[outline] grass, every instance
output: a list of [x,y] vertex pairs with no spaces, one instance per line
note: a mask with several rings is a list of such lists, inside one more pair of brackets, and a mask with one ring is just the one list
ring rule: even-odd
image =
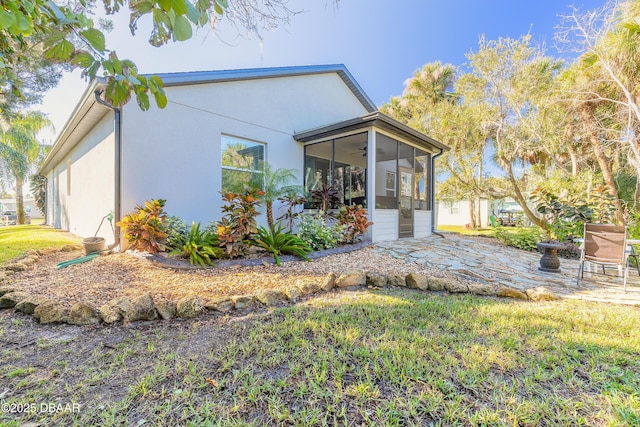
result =
[[24,225],[0,227],[0,265],[4,264],[11,259],[21,256],[28,250],[34,250],[51,247],[63,246],[69,244],[80,244],[80,239],[66,232],[45,226],[31,224],[33,225]]
[[[55,403],[80,402],[79,414],[0,414],[0,423],[40,422],[49,425],[186,425],[258,426],[267,425],[377,425],[492,426],[585,425],[638,426],[640,417],[640,310],[631,307],[573,301],[533,303],[460,295],[438,295],[397,289],[373,292],[347,292],[314,299],[306,304],[241,318],[204,317],[194,320],[136,329],[112,327],[92,338],[89,328],[75,339],[38,347],[35,356],[9,359],[0,373],[0,390],[12,390],[2,403],[39,403],[40,398]],[[0,339],[12,339],[23,327],[25,334],[33,333],[34,324],[13,325],[7,319],[0,323]],[[120,336],[118,344],[106,344]]]
[[463,235],[474,236],[484,236],[493,237],[494,233],[492,228],[468,229],[464,226],[448,225],[438,225],[438,231],[455,232]]
[[[480,236],[493,237],[495,236],[495,232],[494,228],[489,227],[485,228],[473,229],[468,229],[464,226],[450,225],[438,225],[438,231],[454,232],[462,235],[473,236]],[[517,233],[522,227],[503,227],[502,229],[506,231],[513,234]]]

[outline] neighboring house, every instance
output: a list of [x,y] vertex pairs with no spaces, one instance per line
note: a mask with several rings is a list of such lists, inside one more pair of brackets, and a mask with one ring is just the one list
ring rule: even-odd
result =
[[[81,236],[92,236],[104,216],[113,211],[116,222],[143,201],[158,198],[166,199],[166,211],[185,220],[206,223],[221,218],[221,190],[235,187],[260,172],[262,161],[268,161],[273,169],[294,167],[298,172],[299,183],[309,189],[332,185],[340,191],[344,203],[363,203],[373,224],[368,237],[375,241],[429,235],[432,230],[433,161],[448,147],[379,112],[343,65],[326,65],[259,69],[161,74],[169,101],[165,109],[152,108],[144,113],[133,101],[118,110],[107,106],[94,95],[105,87],[101,82],[95,82],[87,89],[39,170],[47,179],[48,223]],[[112,241],[110,227],[103,227],[99,234]]]
[[[510,198],[502,200],[496,200],[480,199],[480,218],[482,227],[486,227],[490,225],[490,217],[493,216],[497,219],[504,219],[506,223],[509,218],[513,222],[517,218],[522,216],[523,211],[521,206],[514,200]],[[471,217],[469,204],[469,200],[460,200],[451,202],[441,201],[436,202],[436,224],[441,225],[451,225],[464,226],[471,223]]]
[[[35,199],[29,198],[24,198],[24,205],[25,213],[31,217],[31,218],[38,219],[43,217],[41,212],[36,206]],[[15,198],[11,198],[9,199],[0,199],[0,211],[17,211]]]

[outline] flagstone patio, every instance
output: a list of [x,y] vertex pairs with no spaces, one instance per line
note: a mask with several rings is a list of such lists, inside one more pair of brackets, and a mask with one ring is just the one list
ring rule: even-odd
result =
[[393,257],[456,273],[466,279],[486,283],[499,283],[522,290],[533,287],[544,286],[552,290],[561,297],[623,304],[640,305],[640,278],[635,267],[630,268],[627,285],[627,293],[623,292],[623,280],[615,268],[607,268],[606,274],[586,272],[579,286],[575,285],[580,261],[575,260],[561,259],[561,273],[542,272],[538,269],[541,254],[517,249],[503,245],[494,239],[461,235],[454,233],[441,233],[444,238],[437,235],[418,239],[406,239],[377,243],[375,250],[387,253]]

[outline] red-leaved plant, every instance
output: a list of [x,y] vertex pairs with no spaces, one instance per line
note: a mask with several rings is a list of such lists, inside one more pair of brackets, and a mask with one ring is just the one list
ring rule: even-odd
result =
[[167,226],[167,215],[164,211],[165,199],[155,199],[150,201],[145,201],[143,205],[137,205],[135,211],[128,214],[119,222],[116,225],[122,228],[125,237],[130,245],[131,249],[145,251],[152,253],[161,252],[166,250]]
[[337,216],[338,221],[345,227],[343,233],[345,242],[352,243],[361,235],[365,233],[366,231],[373,223],[368,220],[367,215],[367,211],[360,205],[354,205],[341,207]]
[[226,257],[235,258],[245,254],[249,246],[249,241],[257,232],[257,223],[255,217],[260,213],[256,210],[261,204],[264,191],[254,188],[249,187],[245,185],[243,192],[239,193],[230,192],[222,195],[222,200],[228,204],[222,205],[222,210],[225,214],[221,220],[217,223],[217,232],[220,242],[220,246],[224,249]]

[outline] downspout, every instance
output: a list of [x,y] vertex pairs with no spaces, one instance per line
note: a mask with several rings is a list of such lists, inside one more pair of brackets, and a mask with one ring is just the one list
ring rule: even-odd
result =
[[[117,224],[121,221],[121,163],[122,159],[121,140],[121,111],[119,108],[115,107],[101,99],[100,96],[104,90],[96,89],[95,93],[95,98],[98,103],[107,107],[114,111],[115,153],[115,161],[114,172],[115,178],[114,182],[115,186],[114,217],[114,223]],[[108,249],[113,249],[120,245],[120,228],[116,225],[114,229],[114,243]]]
[[435,207],[435,162],[436,158],[440,157],[445,151],[441,148],[439,153],[431,157],[430,188],[430,203],[432,211],[432,221],[431,232],[436,235],[440,237],[445,238],[443,234],[436,232],[435,221],[436,212]]

